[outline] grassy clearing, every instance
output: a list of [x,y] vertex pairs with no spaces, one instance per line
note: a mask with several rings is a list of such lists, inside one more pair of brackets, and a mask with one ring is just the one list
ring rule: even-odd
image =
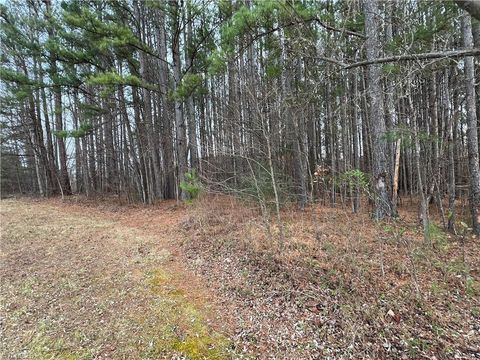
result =
[[46,202],[1,201],[1,296],[0,311],[2,315],[1,358],[63,359],[120,358],[141,358],[145,359],[172,358],[202,359],[206,358],[225,359],[231,355],[230,344],[227,338],[215,330],[209,316],[208,301],[190,287],[182,288],[182,281],[193,279],[176,265],[176,259],[167,248],[164,236],[168,236],[169,225],[165,224],[164,232],[153,236],[106,217],[100,218],[98,212],[74,211],[66,207],[59,208]]

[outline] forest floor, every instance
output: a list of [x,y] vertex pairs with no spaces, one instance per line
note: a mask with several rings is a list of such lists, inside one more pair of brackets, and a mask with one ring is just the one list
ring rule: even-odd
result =
[[160,221],[161,230],[155,233],[144,232],[129,223],[130,217],[120,218],[114,212],[51,201],[6,200],[1,202],[1,299],[0,312],[1,316],[0,359],[165,359],[200,358],[222,359],[231,355],[231,343],[216,319],[212,301],[201,280],[190,272],[186,272],[174,250],[169,245],[178,240],[175,229],[183,214],[164,206],[161,217],[148,217],[149,211],[144,209],[145,221]]
[[480,242],[472,237],[452,237],[436,226],[431,227],[431,244],[424,244],[414,207],[400,210],[400,221],[374,224],[366,212],[353,215],[346,209],[315,206],[304,211],[289,209],[282,213],[282,228],[262,218],[255,207],[228,197],[208,197],[178,207],[174,201],[151,206],[118,205],[117,201],[92,201],[74,197],[64,200],[2,200],[1,205],[1,341],[1,358],[104,358],[184,359],[272,358],[279,359],[342,358],[480,358]]

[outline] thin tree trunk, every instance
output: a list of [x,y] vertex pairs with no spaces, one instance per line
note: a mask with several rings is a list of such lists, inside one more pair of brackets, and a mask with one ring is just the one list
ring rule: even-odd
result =
[[453,96],[454,103],[453,110],[453,115],[450,110],[449,77],[449,71],[447,67],[444,72],[444,115],[447,126],[447,140],[448,162],[448,205],[449,209],[448,214],[448,223],[447,227],[450,232],[455,233],[456,231],[455,227],[456,213],[455,207],[456,193],[455,160],[455,150],[454,127],[456,126],[457,112],[457,101],[458,97],[455,92]]
[[398,193],[399,175],[400,165],[401,143],[401,138],[399,138],[396,143],[395,160],[394,173],[393,182],[392,201],[393,207],[394,205],[396,209]]

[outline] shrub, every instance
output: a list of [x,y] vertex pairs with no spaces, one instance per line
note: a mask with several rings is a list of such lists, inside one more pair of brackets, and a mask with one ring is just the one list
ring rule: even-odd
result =
[[190,172],[185,173],[185,180],[180,183],[180,188],[188,193],[190,199],[194,199],[197,198],[201,190],[201,184],[197,175],[195,171],[193,170]]

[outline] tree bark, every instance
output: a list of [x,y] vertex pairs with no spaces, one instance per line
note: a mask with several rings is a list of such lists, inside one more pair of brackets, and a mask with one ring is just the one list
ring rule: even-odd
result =
[[[373,142],[372,159],[372,173],[373,177],[375,198],[374,203],[374,219],[379,220],[391,215],[392,208],[389,195],[391,187],[389,183],[390,176],[388,163],[386,155],[387,151],[385,140],[386,127],[385,120],[385,115],[383,103],[383,96],[381,84],[381,67],[377,64],[371,64],[367,66],[367,79],[368,85],[367,92],[370,102],[369,113],[372,126],[372,138]],[[365,32],[367,36],[366,45],[367,61],[371,61],[377,58],[380,52],[379,22],[378,19],[379,13],[377,0],[366,0],[364,5],[365,23]]]
[[[467,131],[468,162],[470,175],[470,207],[472,219],[472,226],[475,234],[480,237],[480,171],[479,158],[478,137],[476,107],[475,78],[474,59],[472,56],[467,56],[464,60],[466,99]],[[463,41],[465,49],[471,49],[473,45],[471,18],[468,14],[465,14],[462,24],[463,30]]]

